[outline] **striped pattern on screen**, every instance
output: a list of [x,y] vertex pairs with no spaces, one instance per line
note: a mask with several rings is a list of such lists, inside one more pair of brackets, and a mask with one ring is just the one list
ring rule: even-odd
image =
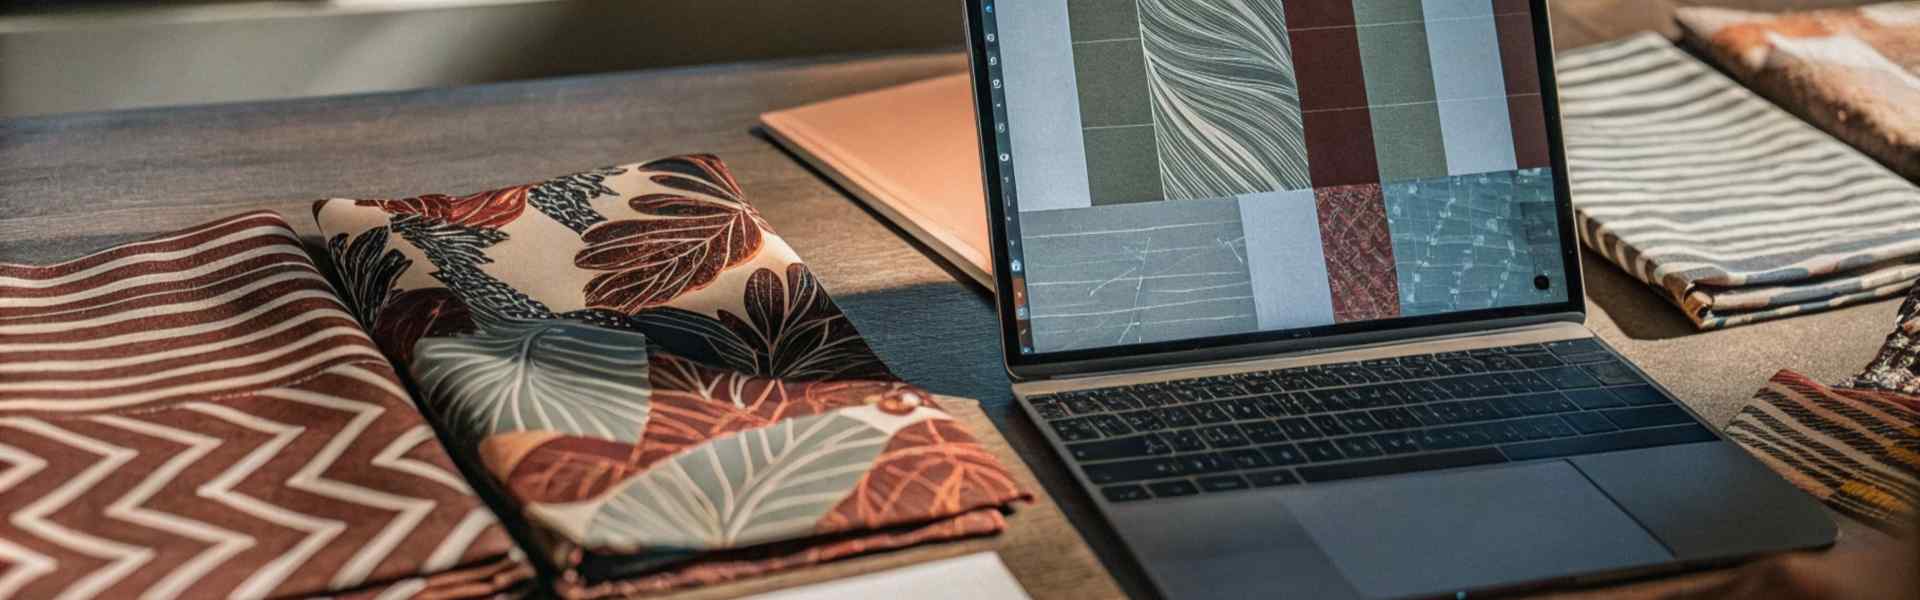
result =
[[1634,276],[1664,291],[1702,330],[1729,327],[1890,296],[1903,291],[1920,272],[1920,189],[1849,147],[1775,107],[1652,33],[1562,54],[1558,62],[1568,158],[1579,233],[1584,243]]

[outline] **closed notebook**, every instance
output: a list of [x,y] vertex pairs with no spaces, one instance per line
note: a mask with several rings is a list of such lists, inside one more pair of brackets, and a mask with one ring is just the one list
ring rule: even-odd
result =
[[992,288],[992,258],[970,77],[962,73],[763,114],[760,119],[768,132],[779,142],[898,227],[940,255],[948,263],[981,285]]

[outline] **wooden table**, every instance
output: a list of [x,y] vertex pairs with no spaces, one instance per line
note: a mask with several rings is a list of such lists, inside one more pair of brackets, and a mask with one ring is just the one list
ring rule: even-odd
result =
[[[968,283],[752,130],[756,116],[764,111],[964,70],[960,55],[911,53],[731,65],[375,95],[79,115],[0,121],[0,262],[45,262],[253,208],[275,209],[290,217],[317,249],[308,206],[322,196],[394,197],[516,184],[587,168],[690,152],[712,152],[726,159],[765,216],[809,262],[881,355],[903,376],[941,393],[977,398],[1127,590],[1141,596],[1145,583],[1032,426],[1012,410],[988,292]],[[1673,308],[1606,263],[1587,259],[1592,327],[1717,423],[1725,423],[1775,369],[1792,368],[1829,382],[1846,376],[1870,359],[1895,312],[1891,301],[1720,332],[1696,334]],[[1564,48],[1610,38],[1665,21],[1669,0],[1588,0],[1555,3],[1557,44]],[[1840,553],[1884,553],[1893,540],[1849,521]],[[1707,573],[1655,585],[1696,585],[1715,576]]]

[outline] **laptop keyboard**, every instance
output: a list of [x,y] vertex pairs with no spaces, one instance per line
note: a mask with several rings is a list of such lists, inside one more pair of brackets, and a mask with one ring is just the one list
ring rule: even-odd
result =
[[1604,346],[1591,338],[1560,342],[1403,357],[1071,392],[1028,398],[1038,414],[1066,445],[1067,455],[1110,502],[1125,502],[1541,459],[1714,440],[1716,436]]

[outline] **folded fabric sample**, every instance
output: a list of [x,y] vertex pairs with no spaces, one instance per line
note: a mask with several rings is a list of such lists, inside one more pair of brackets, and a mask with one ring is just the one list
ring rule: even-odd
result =
[[1688,43],[1698,48],[1742,82],[1845,141],[1852,144],[1911,179],[1920,181],[1920,2],[1897,2],[1849,8],[1775,14],[1706,7],[1682,8],[1675,12]]
[[1895,326],[1872,363],[1849,383],[1849,387],[1893,391],[1908,394],[1920,395],[1920,287],[1916,285],[1898,311]]
[[463,197],[434,195],[395,200],[330,200],[316,204],[316,216],[352,305],[385,350],[412,373],[430,413],[460,438],[461,453],[494,477],[562,571],[556,590],[567,598],[636,595],[723,581],[887,548],[997,532],[1006,526],[1000,510],[1024,496],[1005,469],[939,408],[933,395],[895,380],[793,251],[769,229],[722,164],[711,156],[689,156],[595,171]]
[[532,575],[496,517],[470,490],[385,359],[342,307],[286,222],[275,213],[251,213],[51,266],[0,265],[0,514],[0,597],[481,597],[515,589]]
[[1578,232],[1585,245],[1662,292],[1702,330],[1729,327],[1891,296],[1905,290],[1920,273],[1920,190],[1883,166],[1772,105],[1651,33],[1562,54],[1558,62],[1563,120]]
[[1729,436],[1794,483],[1836,510],[1881,529],[1899,534],[1909,531],[1917,503],[1916,484],[1920,484],[1920,397],[1894,392],[1828,387],[1792,371],[1781,371],[1758,393],[1754,402],[1739,413],[1727,429]]

